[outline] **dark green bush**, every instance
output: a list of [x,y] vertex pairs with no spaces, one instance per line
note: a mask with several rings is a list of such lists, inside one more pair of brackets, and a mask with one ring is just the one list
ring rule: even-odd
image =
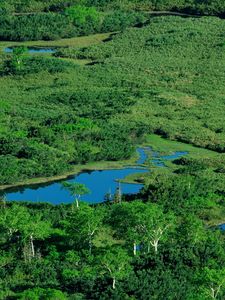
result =
[[71,64],[62,60],[59,60],[55,58],[35,57],[27,57],[22,60],[22,64],[20,68],[17,67],[14,62],[13,59],[7,60],[4,62],[3,66],[2,75],[24,75],[36,73],[43,71],[46,71],[53,74],[53,73],[57,73],[66,71],[67,68],[71,66]]
[[103,32],[118,31],[123,30],[128,27],[140,24],[143,24],[147,19],[144,15],[143,13],[124,11],[119,10],[109,14],[107,14],[104,19],[101,26],[101,31]]

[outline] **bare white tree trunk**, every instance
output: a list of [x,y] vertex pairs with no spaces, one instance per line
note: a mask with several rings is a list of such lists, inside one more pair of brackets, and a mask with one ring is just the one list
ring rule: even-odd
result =
[[116,287],[116,279],[117,278],[113,277],[113,281],[112,288],[115,289]]
[[76,204],[76,208],[79,209],[79,205],[80,195],[79,195],[75,198]]
[[158,245],[159,239],[155,240],[149,243],[151,243],[151,244],[154,248],[156,255],[158,252]]
[[91,228],[91,224],[89,222],[88,225],[88,235],[89,251],[91,255],[92,252],[93,241],[92,243],[93,240],[93,237],[97,229],[98,228]]
[[221,287],[221,286],[220,284],[217,288],[212,288],[214,287],[209,288],[211,289],[210,297],[211,295],[212,299],[217,299],[217,297],[220,291]]
[[31,254],[33,258],[35,255],[34,245],[33,240],[33,235],[30,235],[30,240],[31,250]]
[[212,298],[212,299],[216,299],[215,296],[215,289],[213,288],[211,288],[211,294],[210,294]]
[[136,242],[134,242],[133,247],[133,253],[135,257],[137,253],[137,247]]
[[91,255],[92,252],[92,237],[94,233],[95,232],[93,232],[89,234],[89,251]]
[[76,199],[76,207],[79,208],[79,201],[80,200]]
[[116,287],[116,280],[115,276],[111,273],[113,273],[110,267],[106,264],[105,266],[109,272],[111,276],[112,280],[112,288],[115,289]]
[[[158,252],[158,246],[159,242],[162,237],[164,232],[168,227],[168,225],[163,229],[159,228],[155,230],[153,230],[153,233],[151,235],[151,241],[150,239],[149,244],[151,244],[154,248],[156,255]],[[150,250],[149,248],[148,250]]]

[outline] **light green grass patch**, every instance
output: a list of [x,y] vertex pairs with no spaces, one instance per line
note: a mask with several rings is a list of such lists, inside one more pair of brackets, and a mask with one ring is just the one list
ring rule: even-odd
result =
[[182,152],[184,151],[189,153],[187,154],[193,158],[201,158],[205,157],[212,158],[217,157],[219,154],[217,152],[210,150],[198,147],[193,146],[189,144],[184,143],[175,141],[173,141],[163,138],[158,135],[154,134],[152,134],[147,136],[146,141],[146,145],[147,145],[151,146],[153,150],[158,152],[161,154],[171,154],[171,153],[180,151]]
[[0,41],[0,51],[3,51],[4,48],[9,47],[21,46],[32,47],[45,47],[49,48],[54,47],[86,47],[97,44],[102,42],[106,39],[110,37],[111,33],[103,33],[99,34],[95,34],[87,36],[70,38],[51,41],[42,41],[44,40],[36,41],[15,42],[11,41]]

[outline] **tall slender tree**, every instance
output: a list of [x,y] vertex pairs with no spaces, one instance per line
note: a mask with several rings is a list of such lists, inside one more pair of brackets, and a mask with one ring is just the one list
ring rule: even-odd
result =
[[106,251],[106,253],[101,257],[100,258],[101,264],[103,268],[103,272],[108,274],[112,280],[112,288],[114,289],[116,288],[116,284],[118,280],[123,279],[128,275],[131,270],[131,264],[130,266],[131,259],[127,253],[126,251],[121,248],[114,248],[114,249],[110,251]]
[[79,202],[82,196],[86,194],[90,193],[90,191],[84,184],[78,183],[63,182],[62,184],[63,188],[69,191],[70,195],[74,197],[77,209],[78,207],[79,209]]

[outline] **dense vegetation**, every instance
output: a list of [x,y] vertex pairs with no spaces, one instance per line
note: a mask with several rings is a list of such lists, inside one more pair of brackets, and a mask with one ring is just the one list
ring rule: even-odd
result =
[[125,0],[121,1],[117,0],[70,0],[66,1],[62,0],[52,0],[48,1],[42,0],[20,0],[16,1],[12,0],[3,0],[0,5],[7,10],[21,13],[22,12],[59,11],[61,11],[70,6],[76,5],[81,3],[88,7],[92,6],[104,11],[104,10],[121,8],[126,9],[139,9],[162,10],[185,10],[188,12],[193,12],[209,14],[215,13],[219,14],[224,13],[225,9],[225,5],[223,0],[210,1],[206,0]]
[[[224,87],[220,79],[224,77],[224,43],[222,39],[224,27],[224,21],[214,18],[190,19],[185,20],[177,17],[169,17],[165,18],[157,18],[151,21],[150,25],[140,29],[131,29],[120,35],[115,36],[112,41],[103,45],[79,49],[62,49],[60,56],[89,59],[101,63],[93,68],[98,75],[99,70],[107,71],[104,80],[105,85],[110,81],[118,87],[128,88],[135,93],[138,100],[130,119],[140,121],[146,127],[172,139],[176,139],[221,152],[224,152],[224,141],[223,116],[222,112]],[[100,72],[99,81],[101,76]]]
[[147,299],[181,299],[190,300],[225,299],[225,287],[224,283],[225,269],[224,234],[217,229],[209,228],[203,223],[214,209],[223,209],[224,201],[224,188],[219,192],[218,187],[215,181],[206,179],[198,175],[156,176],[135,201],[128,202],[123,199],[122,203],[107,204],[91,207],[84,203],[69,205],[52,206],[48,204],[20,204],[5,203],[2,198],[0,213],[0,245],[1,249],[0,266],[0,299],[24,299],[28,300],[41,299]]
[[[134,144],[138,142],[143,135],[154,132],[171,139],[175,139],[224,153],[225,130],[224,125],[223,102],[224,86],[221,80],[224,76],[225,67],[223,34],[224,30],[224,21],[217,18],[185,19],[177,17],[158,17],[142,28],[128,29],[123,33],[112,36],[112,40],[102,44],[85,48],[62,48],[55,54],[62,57],[93,60],[87,65],[78,65],[69,60],[46,57],[33,57],[23,51],[14,50],[14,55],[2,57],[1,84],[0,98],[1,104],[0,158],[1,162],[0,177],[1,183],[12,183],[32,177],[49,176],[62,173],[71,168],[74,164],[97,160],[118,160],[130,157],[134,149]],[[221,170],[224,165],[223,155],[221,155]]]
[[143,0],[135,1],[98,1],[94,0],[76,1],[78,0],[63,2],[65,1],[37,1],[33,0],[21,1],[8,1],[3,0],[0,5],[0,39],[5,40],[13,40],[20,41],[45,39],[46,40],[52,40],[67,37],[77,36],[100,32],[107,32],[121,30],[129,26],[138,25],[143,24],[149,17],[148,10],[167,11],[173,10],[187,13],[213,15],[218,15],[223,16],[225,9],[225,5],[223,0],[212,1],[204,0],[173,0],[147,1]]
[[224,221],[225,187],[225,125],[224,107],[225,45],[224,41],[225,21],[216,17],[183,18],[173,16],[149,18],[145,11],[152,10],[171,10],[189,13],[222,16],[225,11],[224,1],[192,0],[113,1],[107,0],[50,0],[3,0],[0,5],[0,39],[12,41],[47,40],[85,35],[98,32],[114,32],[102,43],[81,48],[72,46],[58,48],[54,55],[31,55],[25,46],[14,48],[12,54],[0,53],[0,184],[15,184],[26,180],[72,172],[77,164],[107,160],[118,161],[130,158],[134,153],[136,145],[148,141],[152,132],[170,140],[180,141],[210,150],[200,149],[199,154],[193,156],[193,148],[187,157],[176,160],[171,168],[153,169],[139,178],[145,185],[139,195],[121,196],[118,192],[114,196],[114,201],[90,206],[78,200],[89,190],[81,184],[63,183],[62,188],[67,189],[74,198],[72,205],[57,205],[7,202],[4,195],[0,198],[0,299],[53,300],[109,299],[122,300],[148,299],[221,300],[225,298],[225,245],[224,234],[217,225]]
[[143,13],[133,12],[125,12],[120,10],[104,15],[97,12],[96,9],[90,10],[84,7],[80,6],[75,8],[75,11],[71,9],[66,10],[63,14],[53,13],[52,12],[46,13],[32,14],[15,16],[15,15],[4,14],[0,15],[0,38],[3,40],[23,41],[32,40],[53,40],[61,38],[85,35],[98,32],[107,32],[121,30],[126,27],[145,22],[146,18]]

